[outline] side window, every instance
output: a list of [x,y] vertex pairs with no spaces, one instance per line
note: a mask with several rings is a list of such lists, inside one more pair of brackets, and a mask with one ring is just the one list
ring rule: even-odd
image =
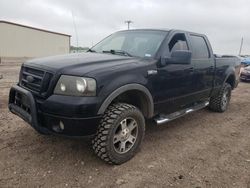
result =
[[209,52],[207,44],[204,38],[200,36],[192,35],[190,35],[191,42],[193,49],[192,58],[195,59],[205,59],[209,58],[210,55]]
[[180,33],[181,34],[178,34],[174,35],[170,42],[169,41],[168,47],[169,45],[169,50],[170,52],[180,50],[186,50],[190,49],[188,47],[187,41],[185,35]]

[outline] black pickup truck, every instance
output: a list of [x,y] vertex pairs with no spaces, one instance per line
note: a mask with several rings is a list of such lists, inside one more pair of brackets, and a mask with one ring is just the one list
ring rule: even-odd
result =
[[207,107],[213,111],[223,112],[227,109],[231,96],[231,90],[238,86],[240,63],[237,58],[216,58],[206,36],[200,34],[177,30],[139,29],[133,30],[119,31],[107,37],[85,53],[72,54],[31,60],[23,64],[21,68],[19,83],[11,88],[9,98],[9,110],[19,116],[27,122],[38,132],[42,134],[54,134],[70,136],[93,136],[93,149],[100,158],[109,163],[116,164],[124,163],[133,157],[138,150],[145,133],[145,120],[152,120],[157,124],[162,124],[194,111]]

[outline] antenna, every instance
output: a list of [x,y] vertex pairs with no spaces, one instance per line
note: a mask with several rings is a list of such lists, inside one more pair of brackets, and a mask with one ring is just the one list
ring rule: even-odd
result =
[[243,44],[243,37],[242,37],[240,46],[239,55],[241,55],[242,48]]
[[126,20],[125,22],[128,26],[128,31],[130,28],[130,24],[134,22],[130,20]]
[[72,15],[73,23],[76,37],[76,42],[77,50],[76,51],[78,52],[79,45],[78,44],[78,34],[76,25],[75,20],[73,13],[73,11],[71,11]]

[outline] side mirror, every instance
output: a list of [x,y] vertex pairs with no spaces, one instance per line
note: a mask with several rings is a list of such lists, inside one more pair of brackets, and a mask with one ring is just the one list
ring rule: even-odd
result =
[[173,51],[170,58],[162,58],[161,63],[162,66],[165,66],[167,64],[190,64],[191,62],[192,52],[187,50],[176,50],[178,51]]

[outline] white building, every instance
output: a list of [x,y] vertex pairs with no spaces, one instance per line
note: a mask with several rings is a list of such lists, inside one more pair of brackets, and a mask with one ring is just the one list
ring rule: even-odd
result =
[[0,58],[26,58],[41,57],[53,55],[64,54],[69,53],[70,49],[70,35],[49,31],[42,29],[32,27],[10,22],[0,20]]

